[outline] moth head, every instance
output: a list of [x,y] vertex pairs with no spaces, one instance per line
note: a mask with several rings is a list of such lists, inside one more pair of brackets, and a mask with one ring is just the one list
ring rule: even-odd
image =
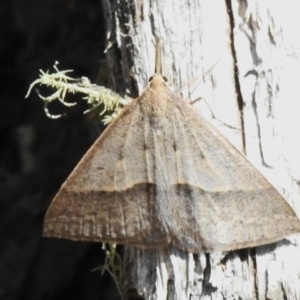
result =
[[149,78],[149,84],[151,87],[166,86],[167,84],[167,79],[166,77],[159,74],[155,74]]

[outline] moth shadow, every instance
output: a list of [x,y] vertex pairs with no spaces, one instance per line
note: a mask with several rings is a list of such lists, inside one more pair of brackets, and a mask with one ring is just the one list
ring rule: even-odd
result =
[[286,239],[285,239],[269,244],[259,246],[251,248],[240,249],[227,252],[221,261],[221,262],[224,266],[228,260],[231,260],[238,256],[242,262],[247,261],[249,257],[249,254],[252,258],[256,255],[262,256],[271,252],[272,252],[281,247],[288,246],[293,244],[290,240]]
[[260,255],[264,255],[274,251],[278,248],[279,248],[287,246],[293,245],[293,243],[289,240],[285,238],[277,242],[265,245],[254,247],[256,254]]

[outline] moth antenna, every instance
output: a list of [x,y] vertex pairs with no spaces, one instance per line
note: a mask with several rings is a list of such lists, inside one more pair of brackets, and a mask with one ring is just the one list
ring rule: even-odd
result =
[[162,74],[162,63],[161,52],[162,54],[161,40],[158,36],[156,39],[155,52],[155,74],[163,75]]

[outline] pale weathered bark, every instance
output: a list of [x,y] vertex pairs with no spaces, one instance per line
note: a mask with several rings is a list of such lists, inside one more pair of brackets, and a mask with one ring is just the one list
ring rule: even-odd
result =
[[[298,81],[300,69],[299,59],[300,47],[299,22],[300,1],[292,1],[192,0],[188,1],[168,0],[102,0],[107,18],[108,42],[107,56],[116,90],[124,94],[126,87],[134,94],[140,94],[154,70],[155,38],[160,37],[163,42],[163,73],[168,79],[171,86],[186,99],[194,100],[200,96],[203,100],[195,103],[195,109],[199,109],[235,146],[247,155],[249,159],[284,196],[300,217],[300,195],[299,191],[300,173],[300,145],[297,141],[299,122],[299,86]],[[125,248],[127,282],[131,280],[137,291],[147,299],[300,299],[300,257],[299,236],[293,236],[275,244],[239,251],[195,255],[172,248],[164,250],[146,250]]]

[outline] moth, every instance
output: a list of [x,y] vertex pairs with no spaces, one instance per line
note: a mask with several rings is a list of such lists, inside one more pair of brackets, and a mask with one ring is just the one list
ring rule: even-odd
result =
[[279,241],[288,235],[300,232],[300,222],[293,210],[280,194],[249,161],[204,118],[192,106],[170,90],[163,76],[157,73],[152,76],[148,85],[139,97],[131,102],[108,127],[84,156],[59,191],[48,210],[44,221],[44,236],[63,238],[74,240],[127,244],[144,248],[157,248],[166,247],[170,244],[189,252],[202,252],[225,251],[258,246]]

